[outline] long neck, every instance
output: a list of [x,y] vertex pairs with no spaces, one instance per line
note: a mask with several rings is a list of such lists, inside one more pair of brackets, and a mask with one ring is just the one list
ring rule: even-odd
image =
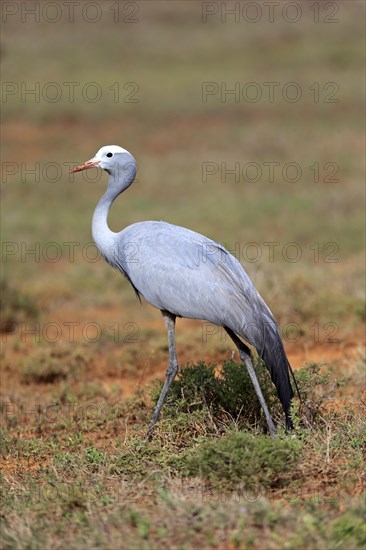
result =
[[94,240],[101,252],[107,253],[108,249],[113,245],[115,233],[111,231],[108,225],[108,214],[111,206],[116,197],[120,194],[115,188],[109,186],[99,201],[94,211],[92,223],[92,235]]
[[116,170],[116,173],[111,173],[109,180],[107,189],[99,201],[94,212],[92,223],[92,236],[97,246],[104,256],[108,259],[111,253],[113,247],[116,242],[116,237],[117,233],[111,231],[108,225],[108,214],[111,206],[115,199],[126,189],[131,185],[135,177],[136,170],[135,163],[131,164],[132,170],[130,169],[124,174],[124,177],[120,178],[119,170]]

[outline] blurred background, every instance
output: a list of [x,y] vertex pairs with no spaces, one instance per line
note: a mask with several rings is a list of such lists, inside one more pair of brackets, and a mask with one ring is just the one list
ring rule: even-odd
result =
[[[118,144],[129,150],[138,161],[137,182],[113,204],[109,225],[116,231],[136,221],[160,219],[191,228],[225,244],[240,260],[279,321],[288,347],[294,353],[310,342],[332,344],[328,337],[352,334],[363,318],[363,242],[362,238],[364,187],[364,6],[362,2],[298,2],[277,7],[254,3],[144,1],[140,2],[81,2],[73,7],[53,3],[5,2],[3,11],[2,66],[2,191],[3,284],[12,300],[3,301],[6,322],[31,320],[36,309],[41,323],[59,323],[62,338],[67,338],[64,322],[76,322],[76,336],[83,339],[82,328],[87,322],[99,323],[103,337],[94,339],[98,346],[115,337],[110,325],[119,322],[122,340],[128,333],[125,322],[136,323],[139,344],[132,347],[146,365],[157,360],[163,369],[165,353],[158,355],[165,338],[159,312],[146,305],[140,306],[126,281],[96,256],[90,229],[93,210],[106,185],[107,175],[99,171],[69,175],[70,166],[90,158],[104,144]],[[184,322],[187,328],[178,332],[185,360],[201,357],[202,353],[228,353],[220,332],[204,340],[202,323]]]
[[[2,1],[1,66],[2,70],[1,219],[2,238],[1,309],[1,485],[4,493],[3,548],[160,548],[205,548],[364,548],[364,441],[364,227],[365,141],[364,76],[365,5],[363,1],[276,2],[122,1],[34,2]],[[97,170],[70,175],[70,168],[92,157],[101,146],[115,143],[131,151],[138,163],[137,182],[112,205],[109,221],[114,231],[141,220],[163,220],[195,230],[223,243],[237,256],[277,318],[288,355],[302,390],[304,413],[295,408],[296,436],[269,439],[244,406],[256,408],[242,372],[224,331],[200,321],[177,320],[177,347],[180,366],[193,362],[191,383],[175,386],[175,398],[166,404],[152,443],[143,443],[152,406],[153,381],[165,379],[168,345],[161,313],[144,302],[140,304],[128,282],[98,256],[90,234],[93,211],[107,184],[108,174]],[[228,420],[215,420],[204,395],[220,380],[226,397],[238,406]],[[269,405],[277,426],[284,422],[273,394]],[[200,475],[186,469],[190,457],[200,457]],[[238,374],[225,380],[226,364]],[[204,383],[215,370],[215,384]],[[217,476],[217,485],[209,484],[210,475]]]

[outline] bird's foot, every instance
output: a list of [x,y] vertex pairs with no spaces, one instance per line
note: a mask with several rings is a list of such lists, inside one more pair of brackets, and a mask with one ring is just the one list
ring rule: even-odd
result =
[[148,442],[152,440],[155,426],[155,423],[151,423],[149,427],[146,435],[144,439],[145,442]]

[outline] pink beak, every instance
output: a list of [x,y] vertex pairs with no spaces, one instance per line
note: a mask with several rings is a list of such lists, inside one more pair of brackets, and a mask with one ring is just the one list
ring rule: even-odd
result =
[[101,160],[93,158],[78,166],[74,168],[69,172],[72,173],[73,173],[81,171],[94,167],[98,167]]

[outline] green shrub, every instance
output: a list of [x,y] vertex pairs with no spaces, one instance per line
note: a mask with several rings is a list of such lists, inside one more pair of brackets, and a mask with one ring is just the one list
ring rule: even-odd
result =
[[97,471],[99,467],[105,464],[107,460],[107,455],[102,451],[94,447],[88,447],[85,451],[85,458],[86,462],[91,469],[93,471]]
[[345,380],[341,379],[330,380],[330,371],[322,369],[322,365],[315,363],[306,363],[303,367],[296,371],[296,377],[300,392],[302,402],[300,407],[298,413],[304,422],[312,424],[318,420],[320,416],[322,405],[328,400],[334,396],[336,389],[344,384]]
[[[182,414],[191,414],[194,410],[206,411],[208,420],[215,423],[217,428],[223,431],[230,425],[235,424],[237,428],[246,429],[258,426],[267,431],[267,425],[253,385],[244,364],[231,360],[223,363],[220,373],[215,373],[215,364],[207,365],[203,362],[193,365],[188,365],[181,368],[166,397],[163,409],[163,417],[172,421]],[[330,380],[330,371],[315,363],[310,363],[305,365],[295,373],[301,397],[301,405],[294,400],[293,410],[295,426],[307,426],[316,422],[321,417],[322,405],[333,396],[337,388],[343,384],[344,380]],[[284,414],[274,385],[271,380],[270,375],[263,362],[258,361],[256,372],[261,389],[272,416],[278,422],[284,421]],[[152,388],[152,399],[156,403],[163,385],[159,382]]]
[[332,527],[332,538],[334,542],[334,547],[339,548],[347,548],[351,549],[364,548],[366,547],[365,503],[363,502],[361,507],[357,509],[352,509],[348,511],[334,521]]
[[217,482],[224,480],[230,485],[241,484],[248,487],[258,486],[278,486],[283,479],[285,473],[292,469],[299,459],[301,452],[301,443],[294,439],[275,439],[262,435],[256,435],[245,432],[234,431],[229,433],[218,440],[206,442],[195,450],[194,454],[186,458],[184,469],[188,475],[199,476]]
[[53,383],[66,378],[70,375],[74,375],[78,373],[81,367],[88,362],[88,361],[80,350],[74,348],[69,345],[56,344],[52,344],[46,347],[42,346],[35,354],[25,360],[22,366],[22,380],[26,383]]
[[[259,424],[266,425],[258,398],[244,364],[230,360],[223,363],[220,375],[215,375],[215,365],[207,365],[203,362],[193,365],[183,366],[172,384],[164,404],[163,413],[166,417],[174,418],[181,413],[192,413],[193,411],[206,409],[208,416],[220,425],[234,422],[237,426],[248,427]],[[282,416],[282,410],[269,374],[262,363],[257,366],[256,371],[263,394],[271,410],[272,414]],[[162,386],[160,382],[152,389],[152,399],[156,403]]]

